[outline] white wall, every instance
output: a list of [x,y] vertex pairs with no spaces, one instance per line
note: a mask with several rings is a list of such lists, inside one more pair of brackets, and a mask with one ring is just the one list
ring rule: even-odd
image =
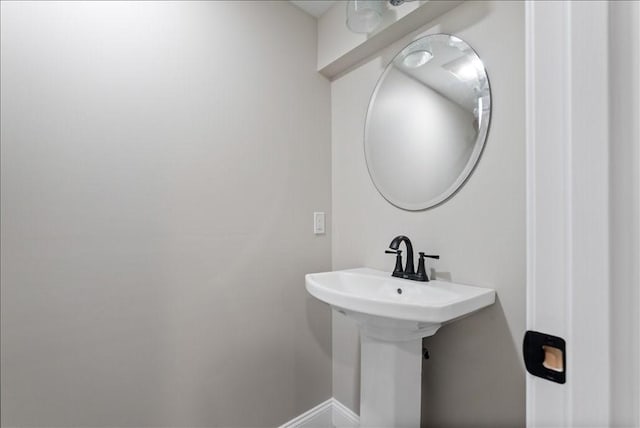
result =
[[[472,316],[444,327],[434,336],[424,341],[432,356],[423,366],[423,424],[434,426],[512,427],[525,425],[525,378],[520,348],[525,324],[525,182],[524,77],[524,11],[522,2],[467,2],[448,13],[417,33],[398,42],[358,68],[332,82],[332,131],[333,223],[332,260],[334,269],[364,266],[392,271],[394,260],[383,253],[394,236],[404,234],[412,238],[415,250],[441,255],[441,259],[433,264],[439,278],[495,288],[499,299],[495,305]],[[440,32],[454,34],[467,41],[478,53],[487,68],[492,90],[492,118],[486,147],[477,167],[464,187],[450,200],[436,208],[419,212],[409,212],[393,207],[378,194],[369,177],[364,159],[363,140],[364,121],[369,97],[383,68],[401,48],[425,32]],[[349,320],[338,314],[333,315],[333,395],[357,412],[359,405],[359,357],[357,329]]]
[[639,269],[640,251],[640,60],[640,3],[631,1],[609,2],[609,71],[610,86],[609,90],[610,134],[610,227],[611,309],[611,364],[612,372],[610,377],[612,426],[621,427],[640,426],[640,275]]
[[1,2],[1,216],[2,426],[224,426],[231,427],[276,426],[331,396],[330,311],[304,291],[303,273],[330,269],[330,235],[315,237],[312,233],[312,211],[330,211],[330,84],[316,72],[316,21],[286,2]]

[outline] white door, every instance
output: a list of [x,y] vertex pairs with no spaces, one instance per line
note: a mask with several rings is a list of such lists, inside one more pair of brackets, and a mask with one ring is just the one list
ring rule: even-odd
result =
[[[615,25],[608,1],[530,1],[526,3],[527,195],[527,329],[561,337],[566,340],[566,381],[563,385],[527,373],[527,427],[574,427],[638,426],[640,403],[638,364],[640,335],[637,283],[638,247],[638,124],[640,117],[612,115],[619,100],[611,97],[617,91],[627,96],[620,88],[628,88],[631,94],[628,98],[637,116],[638,92],[638,3],[630,2],[623,6],[628,12],[636,14],[627,39],[622,40],[635,60],[625,62],[636,72],[622,71],[612,67],[611,25]],[[630,237],[622,248],[615,232],[619,225],[610,221],[618,217],[615,205],[617,188],[610,186],[624,180],[618,175],[629,172],[631,198],[619,198],[630,210]],[[628,127],[632,139],[625,142],[630,148],[621,151],[636,158],[627,171],[613,169],[621,152],[612,149],[612,138],[621,122]],[[631,259],[622,275],[615,258],[622,251]],[[628,343],[616,337],[617,323],[624,323],[625,331],[631,332]],[[623,309],[628,315],[619,316],[620,297],[636,299]],[[616,378],[629,385],[628,394],[621,394],[624,388]],[[617,75],[628,77],[629,82],[615,82]],[[628,404],[618,405],[617,396]]]

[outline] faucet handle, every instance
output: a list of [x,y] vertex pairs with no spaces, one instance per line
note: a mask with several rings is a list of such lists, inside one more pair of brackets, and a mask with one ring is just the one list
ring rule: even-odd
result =
[[439,259],[441,257],[438,255],[427,255],[423,252],[419,252],[419,258],[418,269],[416,275],[418,280],[428,282],[429,280],[428,276],[426,272],[425,263],[424,258],[426,257],[435,259]]
[[420,259],[425,257],[434,259],[438,259],[441,257],[438,255],[427,255],[423,252],[419,252]]
[[402,250],[385,250],[385,253],[390,254],[396,254],[396,261],[393,273],[396,274],[401,274],[403,270],[402,265],[402,255],[401,257]]

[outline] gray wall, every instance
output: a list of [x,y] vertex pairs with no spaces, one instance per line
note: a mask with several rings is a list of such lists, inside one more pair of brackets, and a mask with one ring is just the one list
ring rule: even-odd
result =
[[[423,366],[423,423],[429,426],[515,427],[525,425],[525,376],[519,350],[525,323],[525,141],[524,118],[524,11],[522,2],[495,2],[468,2],[453,10],[419,32],[396,43],[371,60],[332,83],[332,133],[333,225],[332,256],[334,269],[364,266],[390,271],[395,261],[383,253],[394,236],[404,233],[413,239],[415,249],[442,255],[433,265],[439,278],[495,288],[499,299],[492,307],[442,328],[436,335],[424,341],[432,356]],[[370,95],[383,68],[404,45],[425,31],[455,34],[467,41],[479,54],[487,68],[492,90],[492,120],[486,147],[477,167],[467,183],[453,198],[438,207],[423,212],[409,212],[393,207],[378,194],[368,175],[362,145],[365,114]],[[351,321],[336,312],[333,317],[333,383],[334,396],[356,411],[359,407],[358,340],[356,328]]]
[[330,270],[330,236],[312,235],[312,211],[330,211],[330,84],[316,72],[316,21],[286,2],[121,2],[1,2],[1,140],[2,426],[190,426],[224,427],[276,426],[331,396],[330,309],[309,297],[304,290],[304,272]]

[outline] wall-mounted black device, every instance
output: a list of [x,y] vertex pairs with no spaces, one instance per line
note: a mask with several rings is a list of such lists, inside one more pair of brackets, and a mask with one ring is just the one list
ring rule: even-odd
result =
[[565,340],[559,337],[534,331],[526,331],[523,342],[523,355],[526,368],[530,374],[558,383],[563,384],[566,382],[566,345]]

